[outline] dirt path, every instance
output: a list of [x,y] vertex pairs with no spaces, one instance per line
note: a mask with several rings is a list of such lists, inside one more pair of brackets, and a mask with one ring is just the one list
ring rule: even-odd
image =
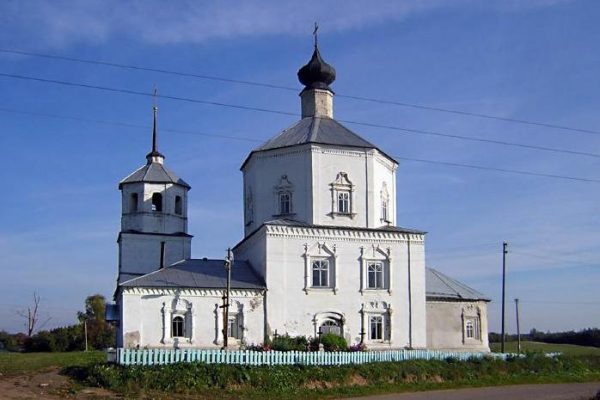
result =
[[84,388],[79,390],[75,390],[73,385],[68,377],[59,375],[59,367],[45,372],[40,372],[16,376],[0,377],[0,400],[16,399],[20,400],[27,399],[60,399],[64,398],[77,399],[112,399],[116,398],[114,393],[98,388]]
[[459,400],[479,400],[483,399],[490,400],[565,400],[588,400],[593,398],[600,389],[600,382],[595,382],[591,383],[557,384],[521,385],[475,388],[433,391],[414,393],[392,394],[356,398],[356,400]]

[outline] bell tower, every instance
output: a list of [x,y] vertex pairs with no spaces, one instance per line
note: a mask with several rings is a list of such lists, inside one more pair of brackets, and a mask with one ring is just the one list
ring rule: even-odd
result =
[[152,150],[146,156],[146,164],[122,180],[119,185],[122,196],[121,230],[118,237],[119,255],[118,283],[152,272],[181,260],[191,258],[191,236],[187,232],[187,210],[189,185],[164,166],[164,156],[158,151],[157,136],[157,108],[154,104],[153,111]]

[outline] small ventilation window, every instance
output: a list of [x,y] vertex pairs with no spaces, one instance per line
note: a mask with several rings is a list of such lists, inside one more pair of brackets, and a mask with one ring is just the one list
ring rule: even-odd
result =
[[162,201],[162,194],[160,193],[154,193],[152,196],[152,211],[158,212],[162,212],[163,208]]
[[180,196],[176,196],[175,199],[175,214],[180,215],[182,215],[182,208],[183,210],[182,203],[182,197]]
[[129,211],[133,213],[134,213],[138,211],[138,193],[132,193],[130,197],[130,202]]

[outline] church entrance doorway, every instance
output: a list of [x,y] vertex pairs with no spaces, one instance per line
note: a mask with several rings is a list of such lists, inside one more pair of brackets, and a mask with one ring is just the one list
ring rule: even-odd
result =
[[321,335],[322,335],[330,333],[334,334],[338,336],[342,336],[342,329],[341,322],[338,320],[328,319],[322,323],[319,330],[320,330]]

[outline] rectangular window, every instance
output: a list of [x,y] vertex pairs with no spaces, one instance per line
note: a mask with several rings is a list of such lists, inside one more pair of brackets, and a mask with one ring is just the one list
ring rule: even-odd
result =
[[175,199],[175,206],[174,208],[175,214],[180,215],[182,215],[182,209],[183,211],[182,202],[182,197],[180,196],[176,196]]
[[384,289],[384,267],[382,262],[368,262],[367,267],[367,287],[370,289]]
[[329,264],[328,260],[314,260],[312,263],[312,287],[329,287]]
[[172,337],[184,337],[185,333],[185,320],[183,316],[174,316],[172,320],[172,327],[171,334],[172,332]]
[[371,316],[369,320],[369,340],[383,340],[383,316],[378,315],[376,316]]
[[465,338],[480,340],[479,318],[468,318],[465,322]]
[[132,193],[130,199],[130,212],[132,212],[133,213],[138,211],[138,207],[139,201],[138,193]]
[[228,336],[237,339],[241,339],[242,337],[241,332],[242,334],[242,328],[240,323],[240,319],[238,315],[230,315],[228,318]]
[[279,198],[279,214],[290,214],[291,212],[291,194],[286,192],[284,193],[280,193]]
[[348,192],[339,192],[338,195],[338,213],[347,214],[351,213],[350,212],[350,193]]

